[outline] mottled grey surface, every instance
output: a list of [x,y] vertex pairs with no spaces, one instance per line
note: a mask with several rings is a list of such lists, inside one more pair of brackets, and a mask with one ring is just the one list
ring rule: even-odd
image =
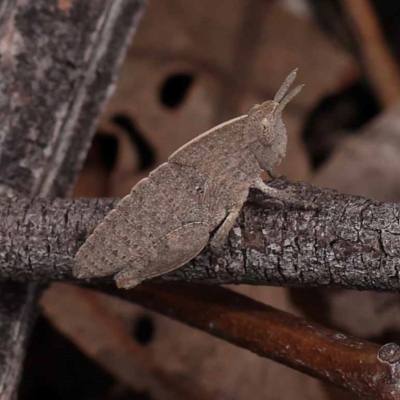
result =
[[[29,196],[66,196],[70,190],[87,152],[95,126],[97,117],[112,87],[131,33],[136,26],[143,4],[143,0],[100,0],[86,1],[72,0],[63,2],[55,0],[17,1],[1,1],[0,13],[0,195],[8,196],[18,194]],[[14,398],[35,302],[35,285],[1,283],[0,288],[0,400]]]
[[[192,261],[181,268],[158,279],[224,284],[228,283],[309,287],[314,286],[331,286],[369,290],[396,291],[400,289],[399,269],[400,261],[400,204],[378,202],[360,197],[343,195],[335,191],[317,188],[304,183],[288,184],[278,179],[273,185],[286,190],[298,199],[314,205],[313,209],[304,209],[291,203],[270,198],[253,190],[230,234],[218,264],[207,247]],[[1,204],[1,219],[14,228],[13,235],[4,225],[0,226],[0,279],[41,280],[58,279],[72,279],[73,258],[78,249],[92,230],[117,203],[118,199],[44,200],[37,199],[31,203],[26,200],[13,201],[4,199]],[[27,209],[25,217],[12,212],[13,207]]]
[[295,79],[297,71],[293,71],[286,79],[273,100],[253,107],[248,114],[226,122],[204,133],[180,148],[168,158],[168,162],[161,165],[146,178],[139,182],[94,231],[76,255],[75,276],[82,278],[102,277],[114,274],[118,287],[131,288],[145,279],[161,275],[180,267],[195,257],[209,241],[214,254],[218,254],[237,218],[251,186],[256,183],[260,190],[271,192],[259,179],[262,169],[269,171],[279,164],[286,151],[287,135],[282,119],[282,112],[288,102],[302,89],[301,85],[288,94],[288,89]]
[[1,68],[1,83],[0,100],[4,107],[0,107],[1,126],[0,141],[0,193],[20,193],[38,196],[45,195],[64,196],[71,187],[85,157],[96,123],[96,119],[116,79],[115,71],[122,61],[123,50],[140,14],[142,0],[95,0],[88,2],[72,0],[63,7],[55,0],[47,1],[22,2],[5,7],[3,24],[0,28]]

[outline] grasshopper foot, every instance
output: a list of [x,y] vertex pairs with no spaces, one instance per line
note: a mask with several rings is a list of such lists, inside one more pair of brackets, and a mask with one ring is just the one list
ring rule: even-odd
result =
[[259,177],[253,184],[253,188],[257,189],[269,197],[279,200],[283,202],[291,205],[295,208],[308,211],[309,210],[315,210],[319,209],[315,205],[311,203],[297,198],[290,193],[286,191],[277,189],[269,186],[264,183]]

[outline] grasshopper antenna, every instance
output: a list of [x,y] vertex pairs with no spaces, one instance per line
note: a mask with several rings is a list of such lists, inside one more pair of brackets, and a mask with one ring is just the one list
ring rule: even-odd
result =
[[278,108],[277,109],[277,113],[282,113],[282,112],[286,106],[294,97],[298,95],[305,85],[303,84],[301,84],[293,89],[289,94],[287,94],[279,104]]
[[287,76],[284,82],[276,94],[274,98],[274,101],[280,103],[282,99],[283,99],[289,88],[292,84],[296,78],[297,74],[298,68],[296,68]]

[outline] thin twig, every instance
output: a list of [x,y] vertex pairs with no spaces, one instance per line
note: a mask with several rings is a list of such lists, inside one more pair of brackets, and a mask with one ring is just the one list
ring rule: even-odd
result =
[[400,399],[400,346],[391,343],[381,347],[375,344],[348,336],[278,310],[224,288],[216,287],[207,287],[203,285],[170,283],[168,284],[143,284],[132,290],[119,290],[113,285],[100,287],[102,291],[138,304],[192,326],[236,345],[247,349],[263,357],[269,358],[342,388],[349,390],[363,398]]
[[345,8],[350,19],[353,23],[355,33],[359,40],[359,44],[363,59],[364,66],[374,89],[383,107],[389,106],[400,98],[400,71],[398,66],[385,39],[379,24],[377,17],[369,0],[342,0],[343,7]]

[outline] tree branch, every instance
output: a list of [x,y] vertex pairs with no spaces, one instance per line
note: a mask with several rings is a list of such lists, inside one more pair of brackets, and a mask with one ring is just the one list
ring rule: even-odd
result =
[[400,76],[396,60],[391,51],[385,39],[372,3],[370,0],[341,0],[342,6],[345,10],[351,26],[358,41],[359,49],[362,56],[361,61],[365,69],[371,84],[375,91],[377,97],[384,108],[397,102],[400,97]]
[[19,381],[26,343],[34,316],[35,306],[39,291],[37,284],[32,284],[2,283],[0,286],[1,293],[0,302],[0,400],[6,400],[16,398],[17,385]]
[[[0,195],[50,196],[66,196],[70,190],[87,152],[98,116],[114,82],[132,32],[136,28],[143,4],[143,0],[96,0],[84,2],[78,0],[60,1],[54,0],[23,2],[4,0],[0,7],[0,121]],[[28,287],[21,284],[1,283],[0,288],[0,400],[14,399],[35,303],[36,285]]]
[[141,305],[147,308],[196,328],[265,357],[350,391],[359,398],[396,400],[400,399],[399,388],[400,347],[394,343],[389,343],[382,346],[343,334],[323,327],[310,321],[273,308],[250,298],[222,287],[210,287],[205,290],[203,285],[170,283],[166,285],[143,284],[131,290],[119,290],[114,286],[106,285],[101,288],[104,292]]
[[[282,180],[274,181],[274,186],[282,189],[286,188],[300,202],[313,204],[312,209],[305,209],[290,203],[283,203],[269,199],[257,192],[252,192],[235,226],[231,232],[221,261],[217,267],[207,248],[196,258],[185,266],[161,278],[162,280],[191,281],[223,284],[227,283],[308,287],[313,286],[329,286],[368,290],[397,291],[400,287],[398,269],[400,253],[400,204],[379,202],[355,196],[344,195],[332,190],[317,188],[305,183],[289,184]],[[0,203],[0,219],[5,222],[0,227],[0,279],[13,279],[23,281],[72,280],[73,256],[91,231],[117,203],[117,200],[109,199],[48,200],[44,199],[2,199]]]

